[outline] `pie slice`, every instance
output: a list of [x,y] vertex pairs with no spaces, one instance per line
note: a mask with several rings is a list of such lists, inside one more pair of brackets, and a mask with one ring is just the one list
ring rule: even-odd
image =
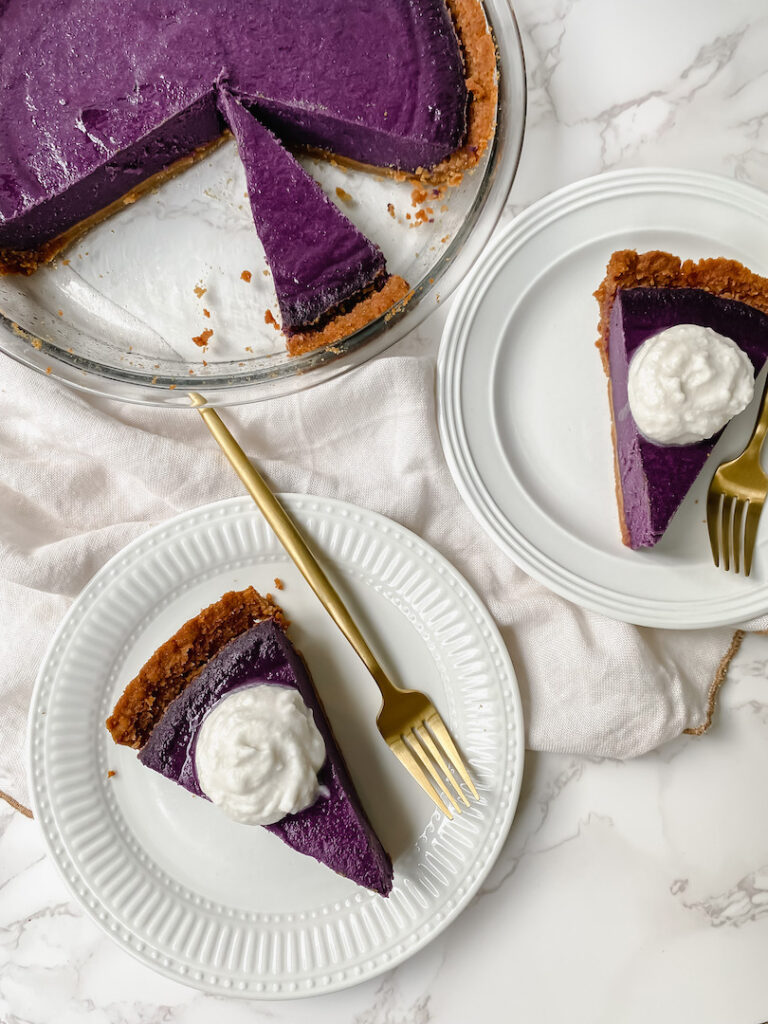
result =
[[768,280],[755,274],[736,261],[718,258],[684,262],[670,253],[655,251],[639,254],[632,249],[612,253],[605,277],[595,294],[600,307],[599,347],[608,381],[617,497],[622,541],[634,549],[654,546],[669,527],[670,521],[707,461],[721,433],[700,442],[680,445],[659,445],[642,436],[632,416],[628,396],[628,373],[632,356],[647,339],[674,325],[689,324],[707,327],[732,340],[747,354],[757,374],[768,357]]
[[307,668],[285,634],[282,612],[250,587],[245,592],[231,592],[190,620],[152,656],[118,701],[106,725],[116,742],[139,748],[140,762],[197,795],[207,798],[200,785],[195,765],[195,745],[205,716],[227,695],[250,687],[275,686],[297,689],[325,744],[326,758],[318,774],[319,795],[313,804],[266,827],[296,851],[312,857],[360,885],[387,897],[392,887],[392,863],[365,814]]
[[345,327],[354,314],[359,328],[408,294],[408,284],[400,277],[389,277],[381,249],[366,238],[346,217],[270,131],[265,127],[227,90],[220,91],[219,107],[237,142],[240,159],[244,167],[254,222],[265,252],[277,294],[283,328],[291,351],[306,350],[331,341],[342,317]]

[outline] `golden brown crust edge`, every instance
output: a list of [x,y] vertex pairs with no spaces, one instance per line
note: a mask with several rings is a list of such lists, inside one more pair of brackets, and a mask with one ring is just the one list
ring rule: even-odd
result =
[[618,450],[616,430],[616,424],[611,383],[610,379],[607,380],[607,389],[611,423],[611,436],[613,451],[613,464],[615,488],[615,494],[618,512],[621,538],[624,545],[631,546],[631,536],[626,521],[619,466]]
[[653,287],[680,287],[702,289],[719,297],[742,301],[768,314],[768,279],[755,274],[738,261],[722,258],[681,261],[679,257],[664,251],[656,250],[640,253],[634,250],[620,250],[612,254],[607,265],[605,277],[594,294],[600,308],[598,347],[600,351],[605,372],[609,374],[608,351],[608,336],[611,311],[618,288]]
[[105,725],[116,743],[137,748],[142,747],[169,704],[202,670],[206,663],[232,639],[266,618],[274,618],[283,629],[289,624],[270,594],[263,598],[252,586],[243,591],[231,591],[190,619],[168,640],[155,651],[133,680],[128,683]]
[[446,0],[463,54],[466,77],[466,85],[471,97],[468,114],[468,128],[466,143],[443,162],[425,173],[425,180],[432,184],[457,184],[464,172],[475,166],[480,160],[495,132],[498,96],[496,49],[483,7],[479,0]]
[[320,328],[294,333],[286,337],[286,345],[289,355],[293,357],[340,342],[390,310],[395,303],[408,301],[412,293],[409,284],[401,277],[395,275],[388,278],[383,287],[377,291],[373,291],[360,298],[350,309],[333,317],[330,321]]

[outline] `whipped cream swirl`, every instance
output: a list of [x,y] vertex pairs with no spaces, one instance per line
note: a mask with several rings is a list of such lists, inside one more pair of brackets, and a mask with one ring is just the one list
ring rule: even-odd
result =
[[629,366],[628,391],[630,409],[638,429],[646,438],[661,445],[680,445],[693,443],[709,438],[749,404],[754,394],[754,373],[752,363],[735,342],[709,328],[680,323],[648,339],[636,351]]
[[296,689],[272,684],[262,684],[236,690],[223,697],[205,717],[198,733],[195,749],[195,766],[200,786],[208,798],[234,820],[253,825],[272,824],[313,804],[320,792],[317,773],[327,758],[325,744],[309,709]]

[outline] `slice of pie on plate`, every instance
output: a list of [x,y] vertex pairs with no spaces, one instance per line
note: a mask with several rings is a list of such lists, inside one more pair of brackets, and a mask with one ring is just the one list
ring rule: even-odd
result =
[[[296,851],[312,857],[360,885],[386,897],[392,889],[392,864],[364,811],[306,666],[284,632],[285,620],[279,608],[252,589],[228,593],[188,622],[156,651],[124,691],[106,725],[116,743],[138,748],[140,762],[198,796],[213,800],[239,821],[255,821],[248,815],[264,809],[266,799],[272,811],[264,826]],[[313,785],[307,799],[305,762],[296,767],[297,749],[304,743],[315,744],[309,776]],[[283,814],[273,809],[278,779],[281,799],[289,797],[299,809]],[[279,711],[254,709],[261,697],[278,701]],[[261,714],[261,732],[253,733],[253,714]]]
[[662,444],[651,440],[639,430],[630,408],[628,381],[632,360],[646,341],[677,325],[694,325],[711,330],[733,342],[748,358],[757,374],[768,357],[768,279],[756,275],[737,261],[719,258],[683,261],[668,252],[623,250],[611,254],[605,277],[595,294],[600,310],[598,345],[608,382],[618,510],[623,543],[635,549],[654,546],[666,531],[673,516],[705,464],[721,432],[691,443]]

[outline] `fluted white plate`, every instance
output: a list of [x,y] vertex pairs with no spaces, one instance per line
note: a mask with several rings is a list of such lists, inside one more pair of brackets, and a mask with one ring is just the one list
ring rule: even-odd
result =
[[701,473],[661,541],[652,549],[633,551],[621,544],[616,504],[606,380],[596,348],[598,308],[592,294],[601,282],[612,251],[627,248],[668,250],[684,258],[731,257],[768,276],[768,196],[757,189],[723,177],[675,169],[638,169],[603,174],[562,188],[530,206],[499,235],[473,267],[446,323],[438,359],[439,423],[446,457],[460,492],[483,528],[523,569],[563,596],[585,607],[635,624],[671,628],[700,628],[745,621],[768,611],[768,526],[762,524],[751,578],[726,573],[713,566],[705,519],[706,492],[714,466],[742,450],[758,412],[760,386],[750,407],[727,426],[710,459],[711,470]]
[[[521,784],[524,731],[516,680],[506,649],[490,616],[459,574],[423,541],[385,518],[337,501],[285,495],[289,509],[313,541],[331,575],[395,679],[429,692],[467,756],[482,800],[454,821],[444,820],[389,751],[374,727],[379,698],[371,679],[296,570],[249,499],[233,499],[194,510],[151,530],[112,559],[81,593],[54,638],[36,682],[30,716],[29,749],[33,808],[53,859],[80,903],[116,942],[150,966],[173,978],[212,992],[269,999],[307,996],[350,986],[399,963],[429,941],[465,907],[492,866],[510,826]],[[278,598],[292,622],[289,633],[307,660],[369,815],[395,863],[395,887],[388,900],[368,892],[288,848],[268,831],[231,822],[218,809],[143,767],[132,750],[114,745],[103,724],[117,697],[148,656],[187,619],[226,591],[251,585],[265,593],[277,576],[286,584]]]

